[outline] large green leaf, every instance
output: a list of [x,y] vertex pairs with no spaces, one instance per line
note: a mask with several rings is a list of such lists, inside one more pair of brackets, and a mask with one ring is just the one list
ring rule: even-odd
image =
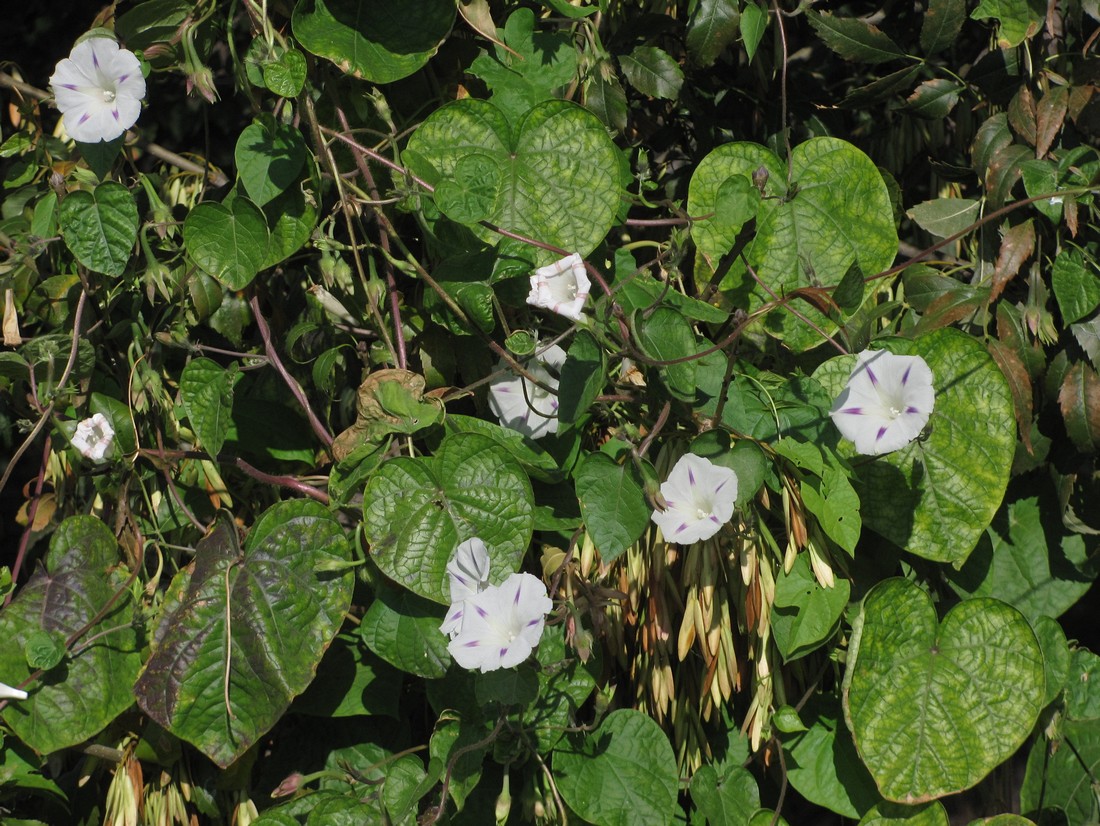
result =
[[281,717],[292,699],[307,688],[351,601],[352,575],[327,571],[325,567],[347,561],[347,541],[342,527],[327,509],[313,501],[296,500],[279,503],[261,514],[241,548],[235,524],[228,514],[220,513],[212,530],[197,546],[194,562],[178,574],[172,588],[178,599],[168,601],[156,635],[156,645],[134,689],[139,705],[152,719],[224,767],[236,760]]
[[623,708],[608,715],[596,730],[571,749],[561,747],[554,752],[553,768],[559,791],[566,803],[584,819],[598,826],[634,826],[639,823],[655,826],[672,823],[677,810],[678,776],[675,757],[667,737],[655,721],[638,711]]
[[547,31],[545,26],[536,27],[535,15],[531,9],[519,8],[510,14],[500,35],[507,49],[497,44],[494,56],[484,52],[470,64],[469,72],[483,80],[492,93],[491,102],[503,111],[511,122],[518,122],[527,111],[538,104],[555,97],[563,97],[565,89],[576,77],[578,64],[577,53],[571,37],[564,31]]
[[269,232],[263,212],[248,199],[236,197],[228,204],[204,202],[191,209],[184,223],[184,241],[187,252],[200,269],[232,289],[242,289],[249,284],[264,265],[268,256]]
[[385,574],[419,595],[446,605],[450,602],[446,566],[459,542],[477,535],[485,542],[491,559],[490,579],[497,584],[516,571],[533,533],[533,495],[528,477],[513,457],[494,440],[479,434],[466,433],[447,436],[434,457],[416,458],[400,457],[387,461],[371,479],[364,494],[364,533],[371,546],[371,556]]
[[850,589],[847,579],[838,578],[833,588],[821,588],[811,570],[807,554],[800,554],[790,572],[781,574],[776,578],[774,604],[771,623],[775,641],[785,661],[791,661],[810,653],[826,641],[835,631],[842,613],[847,606]]
[[630,460],[620,464],[604,453],[592,453],[584,460],[575,473],[576,489],[586,527],[603,560],[609,562],[621,554],[639,538],[649,523],[651,510],[645,499],[640,475]]
[[[761,167],[768,173],[764,189],[766,198],[759,203],[755,236],[745,251],[749,263],[767,289],[757,284],[739,260],[735,261],[721,288],[731,291],[733,300],[753,310],[774,299],[768,291],[780,296],[801,288],[836,287],[855,263],[866,276],[888,268],[896,255],[898,243],[888,189],[872,160],[855,147],[837,138],[814,138],[794,148],[790,162],[791,187],[786,187],[787,168],[771,151],[752,143],[729,143],[714,150],[701,161],[689,185],[688,214],[702,216],[716,211],[721,187],[733,175],[751,179]],[[704,271],[712,271],[736,239],[737,227],[712,218],[692,223],[692,233]],[[767,332],[782,338],[797,352],[821,342],[821,335],[781,307],[767,317]],[[827,331],[834,326],[807,303],[799,301],[797,309]]]
[[122,276],[137,238],[139,220],[137,208],[131,192],[119,183],[109,181],[100,184],[91,192],[80,190],[69,193],[60,204],[59,215],[61,233],[66,244],[79,261],[90,270],[112,276]]
[[236,144],[234,157],[241,182],[254,204],[262,207],[290,187],[297,179],[305,163],[307,151],[301,135],[297,129],[268,118],[253,122],[241,132]]
[[594,337],[586,331],[580,329],[574,338],[561,371],[558,394],[559,404],[558,413],[560,425],[575,424],[592,404],[607,380],[606,356]]
[[807,11],[807,18],[822,40],[829,48],[845,59],[873,64],[891,61],[904,56],[904,52],[895,44],[891,38],[875,26],[855,18],[834,16],[830,13]]
[[982,0],[971,13],[971,19],[984,20],[996,19],[998,23],[998,44],[1003,50],[1017,46],[1040,30],[1043,22],[1045,5],[1037,0]]
[[[756,780],[749,771],[740,766],[732,766],[721,776],[713,765],[707,764],[696,771],[691,780],[690,791],[692,802],[697,812],[709,826],[720,826],[733,823],[744,823],[760,807],[759,792]],[[691,822],[697,823],[694,817]]]
[[926,7],[922,21],[920,36],[921,47],[928,56],[949,47],[955,40],[966,17],[967,5],[966,0],[930,0]]
[[808,800],[848,818],[857,818],[880,799],[873,779],[860,761],[849,732],[843,723],[839,701],[831,695],[818,695],[801,711],[801,718],[807,730],[796,734],[784,746],[786,753],[787,776],[793,788]]
[[[604,238],[614,222],[620,199],[619,151],[611,141],[602,123],[591,113],[576,104],[559,100],[546,101],[527,112],[514,131],[504,112],[490,102],[468,98],[443,106],[427,118],[409,141],[409,149],[431,164],[443,179],[452,179],[461,160],[475,154],[493,158],[500,171],[500,182],[487,220],[508,230],[587,256]],[[482,238],[494,243],[498,236],[481,226],[472,227]],[[542,250],[539,263],[553,259],[553,254]]]
[[1038,737],[1031,748],[1020,793],[1020,802],[1023,813],[1037,818],[1040,805],[1047,816],[1040,819],[1043,824],[1092,824],[1100,820],[1100,800],[1096,793],[1095,780],[1100,774],[1100,719],[1081,722],[1067,721],[1060,726],[1058,748],[1054,749],[1045,737]]
[[[936,395],[934,411],[929,421],[930,435],[890,454],[858,462],[855,486],[863,507],[863,524],[915,555],[961,567],[997,511],[1006,490],[1015,444],[1015,428],[1012,398],[1006,380],[980,341],[959,331],[946,328],[914,340],[885,339],[874,342],[873,348],[922,356],[932,370]],[[813,375],[834,399],[840,394],[856,360],[853,355],[828,360]]]
[[366,645],[380,657],[401,670],[418,676],[434,679],[444,676],[451,661],[447,648],[448,638],[438,630],[442,621],[442,612],[437,605],[404,589],[381,587],[360,625],[360,632]]
[[201,444],[212,458],[216,458],[228,434],[233,406],[233,388],[242,375],[236,370],[227,370],[208,358],[196,358],[189,362],[182,372],[180,380],[180,394],[182,403],[193,429]]
[[453,0],[298,0],[292,20],[294,34],[305,49],[336,64],[344,72],[375,83],[390,83],[416,72],[434,55],[441,41],[447,36],[455,19],[456,9]]
[[970,599],[955,606],[939,624],[931,598],[916,585],[903,579],[888,579],[867,593],[853,627],[844,681],[845,713],[858,750],[884,797],[897,802],[918,803],[969,788],[1010,757],[1027,737],[1042,707],[1044,695],[1044,665],[1040,647],[1026,619],[1013,607],[993,599]]
[[[958,572],[945,571],[949,583],[960,595],[993,597],[1012,604],[1033,622],[1041,616],[1059,617],[1087,592],[1096,576],[1095,563],[1090,563],[1087,544],[1083,535],[1066,532],[1059,518],[1056,502],[1029,497],[1011,503],[999,514],[974,552]],[[1043,520],[1043,503],[1051,516]]]
[[619,61],[624,75],[633,87],[645,95],[656,98],[676,99],[684,80],[684,74],[678,63],[665,50],[652,46],[638,46],[628,55],[620,56]]
[[688,24],[685,44],[693,62],[705,67],[712,65],[726,48],[735,41],[740,31],[740,16],[737,3],[732,0],[700,0]]
[[131,686],[141,665],[141,642],[131,623],[132,606],[124,571],[117,569],[119,555],[116,540],[104,523],[91,516],[74,516],[64,521],[53,536],[44,567],[37,570],[0,614],[0,672],[5,682],[16,686],[33,673],[23,651],[29,637],[42,632],[66,640],[91,623],[102,609],[109,608],[73,645],[68,657],[26,687],[29,699],[8,702],[2,713],[4,721],[24,743],[43,755],[82,742],[95,734],[132,704]]
[[660,368],[660,373],[671,394],[681,400],[689,401],[695,399],[697,362],[691,358],[696,355],[698,350],[695,335],[690,324],[679,311],[666,306],[658,306],[649,313],[640,310],[634,314],[634,326],[639,345],[645,355],[657,361],[673,362]]

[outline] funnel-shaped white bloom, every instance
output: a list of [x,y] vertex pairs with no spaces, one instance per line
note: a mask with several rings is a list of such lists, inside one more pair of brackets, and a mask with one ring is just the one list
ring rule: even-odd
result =
[[0,700],[11,700],[9,699],[23,700],[27,699],[28,695],[26,691],[21,690],[0,682]]
[[666,541],[685,545],[711,538],[732,517],[738,490],[737,476],[732,469],[712,463],[707,459],[688,452],[679,459],[660,489],[667,505],[665,510],[654,510],[650,518],[660,527]]
[[110,423],[103,414],[97,413],[91,417],[83,420],[78,424],[72,439],[72,443],[83,456],[97,462],[102,461],[113,442],[115,433]]
[[[556,394],[548,392],[525,377],[519,376],[504,376],[491,382],[489,388],[489,407],[501,424],[532,438],[538,438],[558,431],[558,400]],[[566,354],[560,346],[555,345],[525,364],[525,369],[542,383],[556,391],[558,386],[557,376],[565,362]],[[555,375],[551,375],[547,368],[555,370]]]
[[512,667],[526,660],[539,642],[544,629],[545,615],[554,607],[543,582],[533,575],[525,573],[514,573],[499,586],[491,586],[464,601],[461,629],[448,645],[448,649],[455,661],[462,667],[483,672]]
[[74,140],[86,143],[115,140],[137,121],[146,92],[146,84],[137,58],[132,52],[120,48],[117,42],[107,37],[93,37],[78,43],[69,56],[58,63],[49,82],[58,107],[63,115],[65,130]]
[[483,591],[489,584],[490,560],[486,546],[480,538],[475,537],[458,544],[455,554],[447,566],[450,582],[450,598],[452,603],[440,631],[453,639],[459,633],[462,623],[464,601]]
[[920,435],[933,411],[935,396],[932,371],[920,356],[895,355],[887,350],[861,352],[844,389],[833,404],[830,414],[841,435],[854,443],[858,452],[867,455],[880,455],[902,448]]
[[575,253],[550,265],[537,269],[530,279],[531,290],[527,298],[527,303],[537,307],[549,309],[575,321],[581,318],[584,305],[588,297],[591,286],[582,257]]

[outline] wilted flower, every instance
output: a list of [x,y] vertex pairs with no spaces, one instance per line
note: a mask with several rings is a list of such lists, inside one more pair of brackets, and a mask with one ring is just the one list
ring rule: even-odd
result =
[[575,253],[550,265],[537,269],[530,279],[531,289],[527,299],[527,304],[551,310],[573,320],[579,320],[582,316],[582,309],[588,297],[591,285],[581,256]]
[[654,510],[650,518],[660,527],[666,540],[679,544],[690,544],[710,538],[732,517],[738,490],[738,480],[733,470],[713,463],[707,459],[688,452],[679,459],[660,489],[667,505],[665,510]]
[[450,598],[452,603],[440,631],[453,639],[459,633],[462,623],[464,601],[483,591],[489,584],[488,578],[490,567],[490,560],[486,546],[480,538],[474,537],[459,544],[452,559],[447,566],[450,582]]
[[[556,394],[549,392],[523,376],[503,376],[492,381],[489,386],[489,407],[501,424],[533,438],[538,438],[558,431],[557,411],[559,406]],[[559,372],[564,364],[567,353],[556,344],[525,364],[527,372],[541,383],[557,391],[558,379],[545,368],[549,367]]]
[[74,140],[86,143],[115,140],[137,121],[146,92],[146,84],[137,57],[130,50],[121,49],[116,41],[107,37],[93,37],[78,43],[69,56],[58,63],[49,83],[59,109],[62,113],[66,132]]
[[10,686],[4,683],[0,682],[0,699],[5,700],[15,699],[18,700],[25,700],[28,696],[27,692]]
[[539,643],[544,629],[545,615],[554,607],[543,582],[533,575],[525,573],[514,573],[499,586],[490,586],[464,601],[461,629],[448,645],[448,649],[455,661],[462,667],[483,672],[512,667],[524,661]]
[[888,351],[865,350],[858,355],[856,364],[843,391],[833,404],[830,415],[841,434],[854,443],[857,452],[868,455],[880,455],[902,448],[920,435],[933,411],[935,396],[932,371],[920,356],[896,355]]
[[85,457],[97,462],[102,460],[113,443],[114,431],[110,423],[103,414],[97,413],[91,417],[83,420],[78,424],[71,441],[74,447]]

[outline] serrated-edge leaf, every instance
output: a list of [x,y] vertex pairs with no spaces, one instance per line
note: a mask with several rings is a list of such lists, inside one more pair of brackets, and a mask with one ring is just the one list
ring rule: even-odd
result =
[[837,17],[829,13],[820,13],[811,11],[807,12],[808,20],[827,46],[843,58],[874,64],[890,61],[904,56],[904,52],[896,45],[890,37],[874,26],[854,18]]

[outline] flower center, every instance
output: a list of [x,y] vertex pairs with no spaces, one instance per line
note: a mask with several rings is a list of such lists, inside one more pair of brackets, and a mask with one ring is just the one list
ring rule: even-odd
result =
[[110,89],[103,89],[102,92],[103,100],[107,103],[113,103],[116,98],[116,92]]
[[696,511],[696,515],[699,520],[708,519],[711,515],[709,511],[697,506]]

